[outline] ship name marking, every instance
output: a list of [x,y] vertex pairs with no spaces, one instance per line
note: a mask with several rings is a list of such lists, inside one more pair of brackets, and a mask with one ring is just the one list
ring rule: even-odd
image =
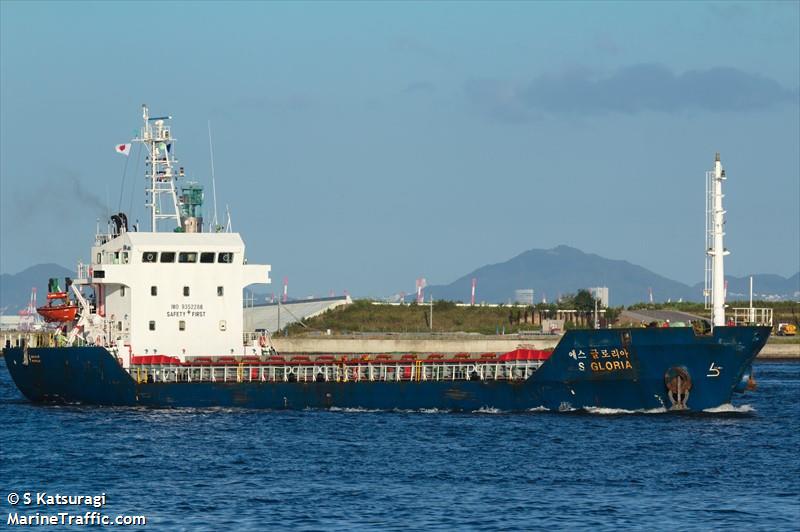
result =
[[[631,364],[629,351],[624,348],[604,349],[591,349],[589,353],[591,360],[590,369],[595,372],[606,372],[633,369]],[[581,350],[572,349],[568,354],[569,357],[578,362],[577,367],[578,371],[586,371],[586,365],[582,360],[587,359],[587,355]]]
[[590,368],[591,366],[592,371],[599,372],[606,372],[633,369],[631,364],[629,360],[625,360],[621,361],[617,360],[611,361],[610,360],[605,362],[595,361],[591,362]]

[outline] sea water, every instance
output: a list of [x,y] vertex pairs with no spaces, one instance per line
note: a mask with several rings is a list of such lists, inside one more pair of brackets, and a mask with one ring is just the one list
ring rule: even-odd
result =
[[[598,409],[592,411],[507,413],[486,407],[476,412],[339,410],[327,411],[266,411],[239,409],[161,409],[34,405],[23,399],[0,361],[0,481],[3,529],[11,516],[53,515],[59,512],[85,516],[91,511],[108,516],[145,516],[148,525],[128,528],[149,530],[306,529],[428,529],[455,530],[671,528],[683,530],[721,528],[797,529],[800,519],[800,363],[759,363],[754,367],[759,388],[712,412],[681,414],[659,411],[633,412]],[[36,504],[35,494],[104,497],[102,508]],[[30,503],[9,504],[11,494],[34,496]]]

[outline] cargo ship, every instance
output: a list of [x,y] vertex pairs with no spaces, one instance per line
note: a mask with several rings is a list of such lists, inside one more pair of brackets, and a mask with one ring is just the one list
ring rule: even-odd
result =
[[[188,179],[176,161],[170,116],[152,117],[143,105],[143,128],[135,141],[146,149],[146,203],[150,216],[148,232],[129,226],[124,212],[112,216],[105,231],[97,230],[89,264],[79,264],[77,277],[66,281],[67,293],[51,280],[52,299],[62,302],[39,310],[56,328],[52,346],[7,345],[4,351],[6,366],[20,392],[32,402],[157,407],[237,407],[279,409],[325,408],[478,410],[487,408],[508,411],[547,409],[555,411],[600,408],[640,411],[704,410],[730,403],[734,394],[752,388],[752,363],[772,331],[768,324],[732,324],[725,321],[722,183],[726,178],[718,155],[707,177],[707,274],[712,315],[710,331],[700,332],[691,327],[568,330],[552,351],[518,349],[509,353],[463,354],[308,355],[283,356],[272,348],[268,334],[243,331],[243,287],[270,282],[270,265],[248,264],[240,235],[216,223],[203,224],[203,188]],[[131,144],[122,144],[116,150],[128,156]]]

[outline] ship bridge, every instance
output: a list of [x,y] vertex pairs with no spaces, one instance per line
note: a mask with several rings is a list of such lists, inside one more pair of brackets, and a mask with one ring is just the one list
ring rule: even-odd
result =
[[247,264],[244,243],[238,233],[122,232],[117,236],[92,248],[92,260],[88,278],[81,283],[95,285],[97,313],[105,319],[108,328],[104,344],[120,346],[120,354],[188,356],[239,354],[242,350],[243,314],[243,288],[251,284],[270,283],[270,265]]

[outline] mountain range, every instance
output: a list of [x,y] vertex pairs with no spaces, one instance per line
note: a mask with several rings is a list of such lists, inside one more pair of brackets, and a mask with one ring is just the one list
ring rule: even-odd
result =
[[[626,261],[609,259],[566,246],[560,246],[550,249],[533,249],[522,253],[505,262],[483,266],[446,285],[430,285],[425,291],[436,299],[469,302],[472,278],[477,279],[476,301],[499,303],[513,302],[516,289],[534,289],[534,301],[555,301],[561,294],[574,293],[579,289],[600,286],[609,287],[609,301],[612,306],[628,305],[648,300],[651,288],[654,301],[703,301],[703,282],[692,286],[673,280]],[[0,311],[5,314],[15,314],[27,305],[32,287],[38,288],[38,305],[44,304],[48,277],[74,277],[74,272],[56,264],[39,264],[13,275],[0,274]],[[772,274],[753,274],[755,298],[763,300],[800,300],[800,272],[788,278]],[[749,277],[728,277],[728,300],[745,300],[749,295]]]
[[0,274],[0,310],[2,314],[15,314],[28,305],[33,287],[37,288],[37,305],[40,306],[46,303],[47,286],[49,278],[59,278],[60,287],[64,288],[64,277],[76,277],[74,272],[57,264],[50,263],[34,265],[16,274]]
[[[609,287],[609,305],[616,306],[648,301],[651,289],[655,302],[678,301],[703,301],[703,282],[692,286],[670,279],[624,260],[612,260],[563,245],[550,249],[531,249],[505,262],[483,266],[446,285],[430,285],[425,292],[438,299],[469,302],[472,278],[477,279],[476,302],[513,302],[516,289],[533,289],[535,303],[543,300],[554,301],[561,295],[592,287]],[[787,279],[775,274],[754,274],[754,297],[765,300],[777,300],[800,299],[800,272]],[[728,300],[749,298],[749,277],[728,277]]]

